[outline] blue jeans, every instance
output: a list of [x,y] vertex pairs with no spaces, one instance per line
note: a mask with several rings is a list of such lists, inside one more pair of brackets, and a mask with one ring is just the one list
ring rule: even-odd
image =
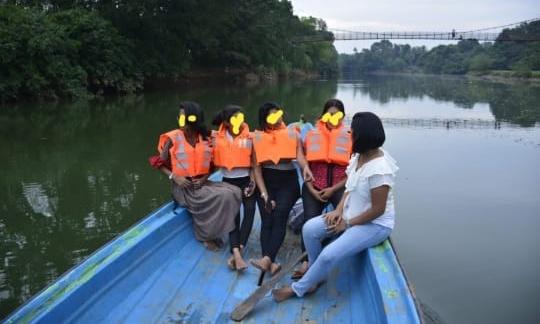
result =
[[311,219],[303,227],[303,237],[308,254],[309,268],[303,277],[297,282],[293,283],[291,287],[298,297],[302,297],[308,290],[324,280],[332,268],[345,258],[353,255],[382,242],[390,235],[392,229],[376,224],[370,223],[353,226],[346,230],[322,250],[321,240],[334,236],[326,230],[327,225],[322,216],[322,215]]

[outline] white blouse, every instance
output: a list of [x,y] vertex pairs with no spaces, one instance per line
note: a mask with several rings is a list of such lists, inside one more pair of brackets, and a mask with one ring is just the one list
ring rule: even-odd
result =
[[383,155],[367,162],[357,170],[359,154],[353,154],[350,160],[346,172],[348,177],[345,187],[345,191],[348,195],[344,204],[344,209],[343,218],[348,219],[355,218],[371,207],[371,189],[387,184],[390,188],[386,204],[385,212],[371,222],[393,229],[394,225],[394,215],[395,217],[393,190],[395,175],[399,168],[397,167],[396,161],[383,149]]

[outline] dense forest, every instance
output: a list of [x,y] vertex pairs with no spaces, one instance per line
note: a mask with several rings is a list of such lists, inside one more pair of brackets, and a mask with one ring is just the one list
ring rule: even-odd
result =
[[301,18],[294,15],[290,1],[268,0],[217,0],[211,1],[181,0],[83,1],[53,0],[49,1],[29,0],[0,1],[0,101],[16,100],[22,98],[37,97],[41,98],[82,97],[92,94],[127,93],[141,90],[149,80],[176,80],[197,69],[211,69],[220,70],[237,69],[248,72],[288,75],[294,70],[329,75],[337,73],[337,53],[333,45],[327,42],[303,44],[292,44],[291,39],[298,36],[326,33],[325,21],[311,17]]
[[512,29],[506,29],[500,34],[498,40],[493,43],[480,43],[475,40],[463,40],[454,45],[442,45],[435,47],[428,51],[425,47],[412,47],[408,45],[397,45],[385,40],[373,44],[370,49],[365,49],[360,52],[356,51],[352,55],[340,54],[339,59],[340,69],[343,74],[358,73],[387,72],[404,72],[438,74],[465,74],[470,72],[481,73],[492,70],[512,70],[515,76],[527,77],[531,75],[531,71],[540,70],[540,41],[532,42],[525,42],[505,41],[515,36],[527,36],[522,38],[533,38],[540,39],[540,21],[534,21]]

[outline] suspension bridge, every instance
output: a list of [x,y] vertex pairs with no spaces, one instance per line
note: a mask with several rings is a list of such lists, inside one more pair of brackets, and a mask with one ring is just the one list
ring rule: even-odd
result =
[[[513,128],[521,128],[519,124],[507,121],[479,119],[456,119],[434,118],[405,118],[385,117],[381,117],[381,121],[386,125],[396,126],[410,128],[428,128],[465,129],[490,129]],[[346,116],[344,120],[345,124],[350,125],[352,122],[352,116]],[[539,125],[538,123],[534,123],[535,127]]]
[[515,27],[534,22],[540,21],[540,17],[532,19],[504,25],[466,31],[459,31],[453,30],[444,32],[416,31],[393,31],[385,32],[363,31],[355,31],[331,28],[321,31],[317,35],[303,36],[297,37],[292,41],[295,43],[302,43],[328,41],[367,40],[388,40],[392,39],[423,40],[444,40],[448,41],[471,40],[476,40],[485,42],[502,41],[540,41],[540,34],[522,33],[513,32],[505,29]]

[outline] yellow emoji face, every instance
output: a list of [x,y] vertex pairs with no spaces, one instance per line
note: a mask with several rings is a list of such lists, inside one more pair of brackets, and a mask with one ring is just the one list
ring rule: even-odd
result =
[[244,114],[240,112],[230,117],[229,121],[232,127],[232,133],[236,135],[238,135],[240,132],[240,128],[241,126],[244,122]]
[[275,125],[280,119],[283,115],[283,110],[280,109],[273,113],[271,113],[269,114],[266,119],[266,122],[271,125]]
[[178,120],[178,124],[180,128],[184,127],[186,124],[186,119],[187,119],[188,122],[192,122],[192,123],[197,121],[197,116],[195,115],[190,115],[186,118],[186,116],[187,115],[183,114],[184,113],[180,114]]
[[343,112],[339,111],[333,114],[332,114],[328,112],[323,115],[321,119],[321,121],[326,122],[324,123],[329,123],[333,126],[338,126],[344,116]]
[[178,124],[180,128],[184,127],[186,122],[186,118],[185,114],[180,114],[178,120]]

